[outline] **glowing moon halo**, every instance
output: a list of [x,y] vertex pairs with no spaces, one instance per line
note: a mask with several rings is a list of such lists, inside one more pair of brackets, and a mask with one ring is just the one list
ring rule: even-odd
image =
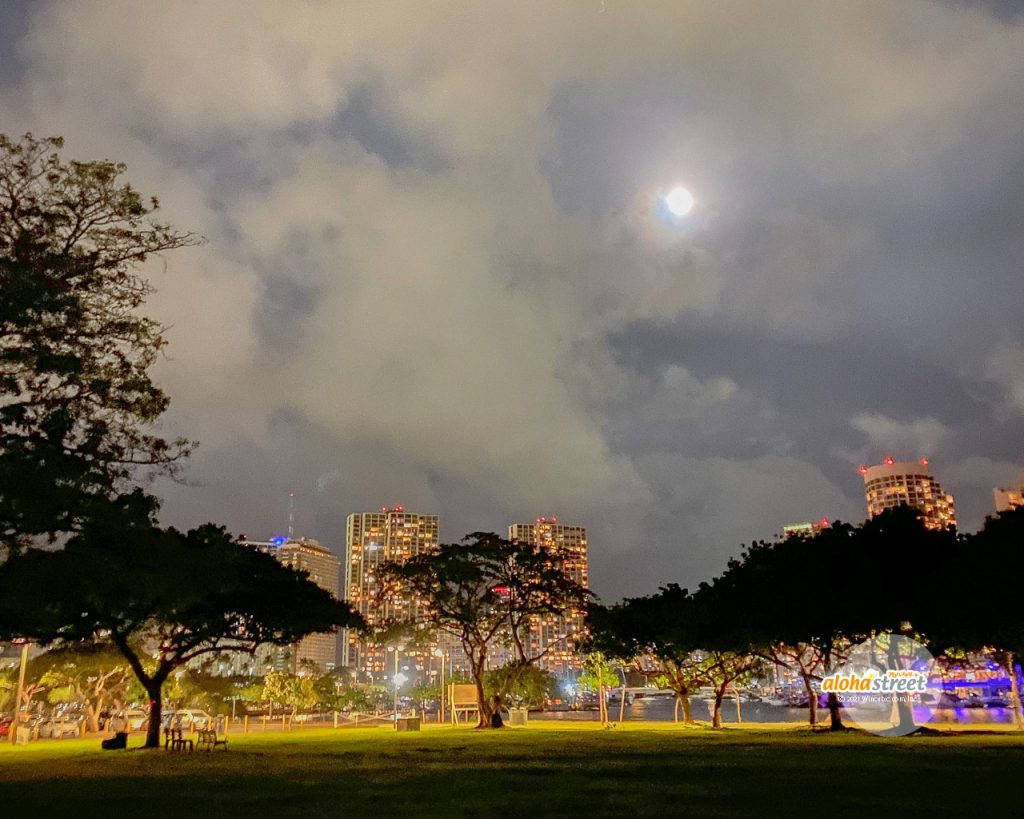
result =
[[695,203],[693,195],[684,187],[678,186],[668,192],[664,198],[665,203],[669,211],[674,215],[680,217],[687,215],[692,209]]

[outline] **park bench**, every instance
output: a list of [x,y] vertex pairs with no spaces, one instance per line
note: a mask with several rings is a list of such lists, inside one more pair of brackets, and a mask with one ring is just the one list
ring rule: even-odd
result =
[[219,739],[215,729],[206,729],[198,731],[197,749],[202,749],[205,747],[207,751],[211,751],[218,745],[223,746],[224,750],[227,751],[228,740],[226,736]]
[[167,728],[165,734],[165,750],[178,751],[185,751],[186,749],[191,753],[194,749],[193,739],[184,736],[181,728]]

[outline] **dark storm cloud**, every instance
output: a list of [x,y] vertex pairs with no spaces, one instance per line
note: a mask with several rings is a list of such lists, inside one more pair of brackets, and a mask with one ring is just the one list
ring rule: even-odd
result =
[[[970,528],[989,510],[991,485],[1010,480],[1024,457],[1024,352],[1019,260],[1024,257],[1024,32],[1015,3],[957,0],[870,2],[465,4],[334,6],[262,3],[166,4],[147,8],[111,2],[0,5],[3,63],[0,130],[66,134],[72,155],[124,159],[138,188],[160,194],[169,220],[207,235],[210,244],[154,267],[154,314],[170,325],[170,355],[158,374],[175,401],[166,424],[204,441],[189,474],[196,487],[167,487],[164,514],[179,525],[215,518],[254,537],[282,532],[289,491],[297,491],[296,525],[340,551],[347,512],[392,504],[441,513],[445,539],[548,513],[585,523],[591,530],[593,583],[606,598],[646,592],[669,580],[692,586],[721,570],[728,555],[798,519],[859,517],[864,510],[856,464],[896,449],[909,456],[926,448]],[[679,182],[695,192],[698,208],[684,221],[669,219],[656,196]]]
[[370,87],[355,89],[349,96],[345,108],[326,125],[325,133],[335,139],[353,138],[368,151],[378,156],[389,165],[397,167],[415,167],[425,170],[439,170],[443,164],[443,158],[431,139],[425,135],[405,132],[379,104],[379,94],[375,94]]

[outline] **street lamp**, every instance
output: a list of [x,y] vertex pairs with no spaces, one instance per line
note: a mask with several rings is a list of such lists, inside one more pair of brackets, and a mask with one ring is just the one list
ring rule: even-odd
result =
[[[404,649],[404,646],[388,646],[387,651],[394,653],[394,665],[393,680],[395,688],[394,693],[394,712],[397,727],[397,723],[399,708],[399,686],[406,681],[405,675],[399,675],[399,652]],[[398,681],[401,677],[401,682]]]
[[441,662],[440,669],[440,699],[438,719],[439,724],[444,722],[445,708],[445,653],[442,649],[438,648],[433,651],[434,655],[439,657]]

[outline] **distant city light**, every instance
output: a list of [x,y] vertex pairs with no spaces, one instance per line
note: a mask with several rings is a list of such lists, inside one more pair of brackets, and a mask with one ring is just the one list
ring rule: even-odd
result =
[[273,546],[281,546],[287,542],[287,536],[276,536],[270,539]]

